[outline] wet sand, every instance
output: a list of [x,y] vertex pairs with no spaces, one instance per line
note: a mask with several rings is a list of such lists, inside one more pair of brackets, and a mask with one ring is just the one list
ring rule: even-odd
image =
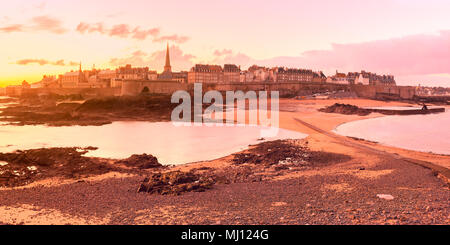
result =
[[[428,161],[448,167],[450,157],[409,151],[344,137],[331,137],[301,123],[296,118],[328,133],[339,124],[364,118],[383,116],[373,113],[367,116],[332,114],[317,112],[318,108],[336,103],[354,104],[360,106],[397,106],[406,104],[396,102],[390,103],[357,99],[348,100],[280,100],[280,127],[310,134],[306,140],[309,148],[315,151],[323,151],[351,156],[350,160],[329,165],[302,169],[286,169],[279,171],[268,169],[265,175],[269,177],[257,182],[246,182],[214,185],[212,189],[202,192],[188,192],[178,196],[137,193],[136,189],[146,175],[142,174],[110,174],[97,179],[93,177],[75,182],[71,181],[4,189],[0,190],[0,223],[13,224],[277,224],[450,224],[449,187],[447,180],[434,171],[403,160],[406,157]],[[233,164],[233,155],[216,160],[187,164],[170,168],[185,171],[205,167],[217,169],[225,169]],[[377,194],[391,195],[394,199],[388,200],[377,197]]]

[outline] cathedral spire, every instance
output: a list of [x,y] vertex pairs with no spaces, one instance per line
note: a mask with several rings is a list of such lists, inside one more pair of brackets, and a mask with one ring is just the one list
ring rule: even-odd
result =
[[167,42],[166,57],[164,69],[164,72],[171,72],[170,58],[169,51],[169,46]]

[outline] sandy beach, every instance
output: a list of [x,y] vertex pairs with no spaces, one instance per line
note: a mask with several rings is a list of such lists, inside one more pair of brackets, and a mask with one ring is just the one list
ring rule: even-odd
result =
[[[307,147],[312,151],[348,156],[348,160],[336,161],[321,165],[310,164],[305,167],[278,168],[273,166],[264,168],[253,164],[233,165],[233,155],[211,161],[199,162],[170,167],[168,171],[180,170],[185,172],[193,169],[232,170],[247,168],[252,169],[254,175],[262,176],[260,180],[248,179],[225,184],[219,183],[204,192],[187,192],[177,196],[142,193],[137,193],[138,186],[151,170],[132,173],[113,172],[74,180],[61,179],[45,180],[20,187],[0,188],[0,223],[7,224],[450,224],[450,219],[448,179],[438,171],[425,167],[413,160],[425,161],[448,170],[450,166],[450,156],[411,151],[337,135],[331,132],[338,125],[351,121],[384,116],[376,113],[364,116],[317,112],[317,109],[337,103],[352,104],[363,107],[412,105],[401,102],[386,102],[362,99],[308,100],[280,99],[280,127],[309,134],[307,138],[295,143]],[[250,149],[240,153],[248,153]]]

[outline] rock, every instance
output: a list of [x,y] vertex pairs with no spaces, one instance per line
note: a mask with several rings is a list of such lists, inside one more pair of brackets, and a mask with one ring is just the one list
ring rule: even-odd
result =
[[0,160],[9,163],[3,166],[0,172],[0,186],[7,186],[11,187],[24,185],[40,179],[55,177],[61,177],[77,179],[83,176],[93,175],[107,173],[114,169],[103,161],[99,159],[82,156],[89,150],[85,148],[69,147],[71,148],[47,148],[24,150],[20,150],[9,153],[0,153]]
[[274,140],[276,141],[263,142],[250,149],[248,153],[238,153],[233,155],[233,162],[235,165],[246,164],[260,164],[268,166],[290,163],[298,165],[328,164],[333,162],[343,162],[352,159],[348,156],[340,154],[324,152],[318,152],[312,151],[303,145],[296,144],[292,141],[288,140]]
[[138,192],[146,192],[151,194],[155,193],[163,195],[171,194],[178,195],[184,192],[188,192],[192,191],[199,192],[205,191],[206,189],[210,189],[215,182],[211,177],[201,176],[192,172],[170,171],[172,172],[155,173],[144,180],[138,188]]
[[381,199],[389,200],[393,200],[395,198],[391,195],[387,194],[377,194],[377,197]]
[[327,113],[337,113],[349,115],[354,114],[365,116],[371,113],[371,111],[366,109],[360,108],[356,106],[348,104],[344,104],[336,103],[335,104],[324,108],[319,109],[319,111]]
[[152,155],[149,155],[144,153],[144,154],[139,155],[135,154],[126,159],[116,161],[116,163],[121,164],[123,164],[127,166],[141,169],[158,168],[164,166],[158,162],[157,158]]

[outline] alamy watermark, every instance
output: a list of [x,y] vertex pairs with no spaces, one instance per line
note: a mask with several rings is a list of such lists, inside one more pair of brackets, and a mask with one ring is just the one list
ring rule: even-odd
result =
[[[268,91],[262,91],[257,92],[253,91],[225,91],[225,105],[223,94],[215,90],[211,90],[203,94],[202,83],[194,83],[194,97],[193,102],[190,94],[186,91],[180,90],[172,94],[171,103],[179,103],[172,112],[171,117],[172,122],[177,126],[183,125],[190,126],[192,125],[197,126],[202,125],[213,126],[240,126],[249,125],[254,126],[258,125],[262,127],[260,134],[263,137],[274,137],[278,134],[279,124],[279,91],[270,91],[270,108],[268,108]],[[203,103],[210,105],[203,111]],[[248,102],[248,108],[246,109],[246,102]]]

